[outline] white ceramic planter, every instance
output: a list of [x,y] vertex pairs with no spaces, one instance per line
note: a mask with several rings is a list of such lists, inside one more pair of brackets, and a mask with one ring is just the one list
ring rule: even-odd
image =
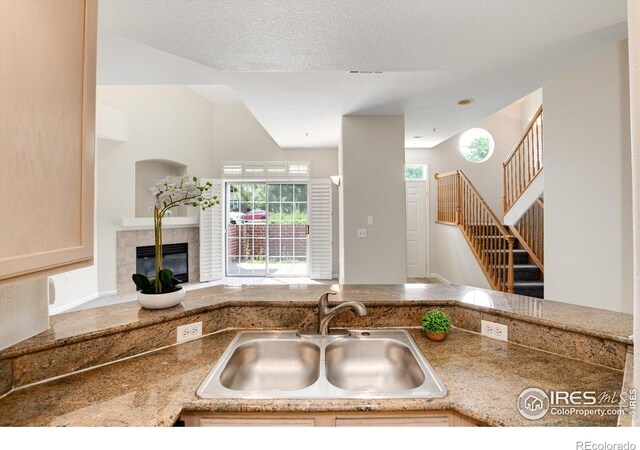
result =
[[181,286],[180,289],[171,293],[157,294],[144,294],[140,292],[138,295],[138,302],[144,309],[163,309],[175,306],[181,303],[185,295],[185,291]]

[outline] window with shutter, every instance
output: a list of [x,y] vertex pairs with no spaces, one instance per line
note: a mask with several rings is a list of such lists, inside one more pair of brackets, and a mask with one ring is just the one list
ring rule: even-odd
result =
[[200,210],[200,281],[203,282],[221,279],[224,275],[224,220],[223,222],[224,211],[223,184],[221,180],[211,179],[201,179],[202,183],[211,182],[212,184],[211,194],[217,196],[221,203],[204,211]]
[[310,191],[309,222],[310,256],[309,260],[310,266],[310,278],[315,279],[332,279],[332,184],[330,180],[319,179],[310,181],[309,187]]

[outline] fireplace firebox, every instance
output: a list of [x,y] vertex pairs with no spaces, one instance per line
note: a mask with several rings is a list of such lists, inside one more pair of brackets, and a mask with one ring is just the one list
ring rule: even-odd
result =
[[[162,259],[164,268],[172,270],[174,277],[182,282],[189,282],[188,257],[188,243],[180,243],[178,244],[167,244],[163,245]],[[136,272],[145,275],[150,278],[155,278],[155,246],[152,245],[148,246],[141,246],[136,248]]]

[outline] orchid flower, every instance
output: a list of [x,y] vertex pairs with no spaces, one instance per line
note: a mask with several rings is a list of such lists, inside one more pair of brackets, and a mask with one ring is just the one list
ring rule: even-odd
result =
[[159,181],[153,186],[150,189],[156,199],[154,210],[154,222],[156,257],[156,268],[155,289],[157,294],[166,292],[174,286],[166,286],[163,290],[163,285],[160,279],[160,273],[162,270],[162,220],[166,213],[172,208],[179,206],[187,206],[200,207],[203,211],[220,203],[217,196],[205,194],[213,187],[211,183],[207,182],[203,185],[200,184],[198,178],[187,175],[178,176],[170,175]]

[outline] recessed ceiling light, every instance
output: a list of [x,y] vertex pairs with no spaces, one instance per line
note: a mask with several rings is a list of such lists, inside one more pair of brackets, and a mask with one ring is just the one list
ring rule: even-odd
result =
[[462,99],[457,102],[459,104],[457,105],[463,106],[468,105],[475,102],[475,100],[471,98],[465,98],[467,99]]
[[413,136],[414,139],[419,139],[423,137],[424,136],[419,135],[417,136]]

